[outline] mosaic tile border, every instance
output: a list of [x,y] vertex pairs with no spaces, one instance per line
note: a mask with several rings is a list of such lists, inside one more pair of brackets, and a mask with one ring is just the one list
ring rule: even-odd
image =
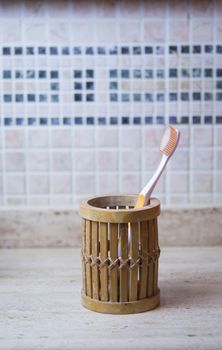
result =
[[55,126],[64,125],[62,126],[95,125],[156,125],[174,124],[189,125],[199,125],[197,124],[206,125],[222,125],[222,116],[215,116],[209,115],[201,116],[195,115],[197,116],[182,116],[179,118],[176,116],[170,116],[167,118],[163,116],[136,116],[132,117],[128,116],[112,116],[108,117],[98,116],[96,117],[92,116],[84,117],[80,116],[72,117],[50,117],[52,118],[44,117],[30,117],[26,118],[20,117],[17,118],[7,117],[0,119],[0,124],[6,127],[21,126],[44,126],[48,125]]
[[50,56],[62,55],[66,56],[71,55],[143,55],[150,55],[154,54],[159,55],[165,55],[165,50],[170,54],[184,54],[184,55],[193,53],[194,54],[222,54],[222,45],[218,44],[214,45],[209,44],[197,45],[190,45],[186,44],[178,45],[173,44],[168,46],[162,45],[139,45],[129,46],[131,45],[117,46],[117,45],[106,47],[108,46],[39,46],[13,46],[15,47],[7,46],[3,46],[1,49],[0,54],[4,56],[8,56],[13,55],[18,56],[25,55],[29,56],[38,55],[52,55]]

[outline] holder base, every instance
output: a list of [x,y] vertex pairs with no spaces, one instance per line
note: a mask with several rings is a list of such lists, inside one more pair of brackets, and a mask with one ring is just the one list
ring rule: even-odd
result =
[[160,291],[158,288],[158,292],[155,296],[135,301],[127,302],[106,302],[94,299],[91,298],[82,293],[82,305],[88,309],[92,311],[103,313],[116,314],[123,314],[138,313],[148,311],[153,309],[157,307],[160,303]]

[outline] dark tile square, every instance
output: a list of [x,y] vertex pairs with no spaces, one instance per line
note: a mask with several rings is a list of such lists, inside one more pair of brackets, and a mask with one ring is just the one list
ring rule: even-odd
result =
[[106,118],[104,117],[98,117],[98,124],[101,125],[106,125]]
[[94,90],[94,82],[88,81],[86,83],[86,90]]
[[153,124],[153,117],[151,116],[145,116],[145,124]]
[[135,47],[133,47],[133,54],[136,55],[141,55],[142,51],[141,53],[141,47],[137,46]]
[[73,74],[74,78],[82,78],[82,70],[74,70]]
[[86,78],[94,78],[94,70],[91,69],[87,69],[86,72]]
[[9,103],[12,102],[12,95],[10,94],[4,94],[3,96],[3,100],[5,103]]
[[181,124],[189,124],[189,117],[187,116],[182,116],[181,119]]
[[86,124],[89,125],[94,125],[94,117],[90,116],[91,117],[87,117],[86,120]]
[[199,116],[193,116],[192,120],[193,124],[200,124],[201,122],[201,117]]
[[34,55],[35,51],[34,53],[34,47],[27,47],[26,50],[26,54],[29,55]]
[[3,79],[11,79],[12,76],[11,71],[12,70],[3,70]]
[[82,125],[83,123],[83,118],[78,116],[74,118],[74,121],[76,125]]
[[70,55],[70,51],[69,47],[63,47],[62,50],[62,55]]
[[213,122],[213,117],[211,116],[204,116],[204,124],[212,124]]
[[58,79],[59,77],[59,72],[56,70],[52,70],[50,73],[50,78],[53,79]]
[[112,78],[117,78],[118,76],[118,71],[115,69],[113,69],[109,71],[109,77]]
[[126,125],[130,123],[130,120],[128,116],[122,116],[121,120],[121,124],[124,125]]
[[81,55],[82,51],[81,47],[74,47],[73,50],[73,54],[76,55]]
[[9,47],[3,47],[2,51],[3,55],[11,55],[11,48]]
[[118,117],[111,116],[110,119],[110,125],[117,125],[118,123]]
[[153,54],[153,47],[151,46],[146,46],[144,52],[145,50],[145,54]]
[[194,45],[193,48],[193,53],[196,54],[200,54],[201,52],[201,46],[199,45]]
[[27,97],[27,101],[30,102],[35,102],[36,98],[35,94],[28,94]]
[[93,102],[94,100],[94,94],[86,94],[86,101],[89,102]]
[[56,47],[50,47],[50,51],[49,49],[50,55],[58,55],[58,48]]
[[39,122],[40,125],[48,125],[48,118],[46,117],[40,117]]
[[46,52],[46,47],[38,47],[38,54],[41,55],[45,55],[47,51]]
[[74,85],[74,89],[77,90],[82,90],[82,83],[80,82],[75,82]]
[[190,47],[187,45],[182,45],[181,48],[181,53],[184,54],[189,54],[190,50]]
[[15,47],[14,50],[14,54],[17,55],[22,55],[23,53],[23,48],[21,47]]
[[121,47],[121,54],[126,55],[124,54],[129,54],[130,52],[130,51],[129,47]]
[[94,55],[94,48],[92,47],[86,47],[85,52],[86,55]]

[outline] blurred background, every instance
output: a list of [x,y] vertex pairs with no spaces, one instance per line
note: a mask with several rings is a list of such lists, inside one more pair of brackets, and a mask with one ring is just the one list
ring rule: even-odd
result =
[[[1,209],[0,246],[43,244],[62,245],[73,244],[71,237],[74,226],[78,232],[79,218],[76,210],[82,198],[107,193],[138,193],[153,174],[161,157],[159,147],[162,132],[165,125],[170,124],[177,126],[182,133],[179,147],[153,194],[161,200],[163,211],[162,217],[166,244],[218,244],[222,241],[218,223],[222,200],[222,1],[84,1],[0,1],[0,205]],[[181,218],[196,231],[196,238],[187,238],[185,228],[180,226]],[[199,241],[196,228],[205,230]],[[199,224],[194,220],[199,214]],[[172,221],[176,226],[171,229]]]

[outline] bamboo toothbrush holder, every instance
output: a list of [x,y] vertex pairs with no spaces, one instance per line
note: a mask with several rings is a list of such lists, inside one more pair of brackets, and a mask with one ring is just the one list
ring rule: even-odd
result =
[[134,206],[137,199],[137,195],[111,195],[92,198],[81,203],[80,212],[83,220],[82,233],[82,304],[88,309],[99,312],[117,314],[137,313],[153,309],[159,305],[160,299],[160,293],[158,287],[158,261],[160,253],[158,241],[158,232],[157,217],[160,213],[160,204],[159,200],[151,197],[150,204],[142,208],[135,209]]

